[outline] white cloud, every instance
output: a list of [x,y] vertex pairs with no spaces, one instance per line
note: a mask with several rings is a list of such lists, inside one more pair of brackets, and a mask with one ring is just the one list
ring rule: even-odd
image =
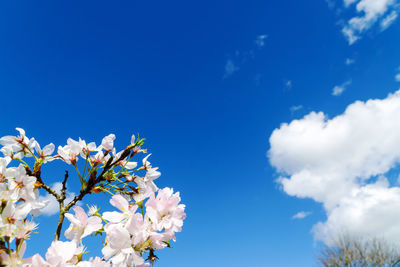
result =
[[332,95],[337,96],[341,95],[343,93],[345,89],[345,87],[341,86],[335,86],[332,91]]
[[265,35],[261,35],[257,36],[256,40],[255,41],[256,46],[259,48],[260,48],[264,47],[265,43],[265,40],[268,36],[264,34]]
[[382,20],[380,24],[381,28],[382,31],[386,30],[397,18],[398,17],[398,13],[394,10],[389,14]]
[[290,109],[290,110],[292,113],[297,111],[303,108],[303,106],[301,105],[293,105],[295,106],[291,106]]
[[360,39],[360,37],[355,34],[353,30],[352,30],[346,26],[342,30],[342,32],[348,40],[349,44],[351,45],[356,42],[356,41]]
[[270,148],[268,155],[270,162],[282,176],[277,180],[287,194],[301,198],[310,198],[318,202],[322,203],[327,215],[327,220],[316,224],[313,229],[314,235],[317,239],[322,240],[328,244],[341,233],[346,232],[359,236],[373,236],[385,238],[390,242],[400,244],[400,187],[390,185],[383,175],[400,163],[400,95],[399,91],[382,100],[376,99],[365,102],[358,101],[348,106],[343,114],[329,119],[321,112],[311,112],[302,119],[282,124],[279,129],[275,129],[270,138]]
[[[343,28],[342,31],[348,40],[350,45],[360,39],[362,34],[373,26],[377,21],[381,20],[381,29],[383,30],[387,28],[397,17],[397,13],[393,10],[396,6],[398,0],[344,0],[345,7],[348,7],[352,4],[357,2],[356,9],[357,13],[361,13],[360,16],[357,16],[350,19]],[[389,15],[382,19],[389,10],[392,10]]]
[[400,82],[400,73],[399,73],[395,75],[395,80],[398,82]]
[[299,212],[292,216],[292,219],[303,219],[311,214],[311,212],[299,211],[301,212]]
[[379,182],[359,187],[353,191],[351,195],[344,198],[338,202],[336,207],[328,212],[328,218],[326,222],[320,222],[314,225],[313,229],[316,239],[323,240],[328,244],[332,244],[334,237],[345,230],[345,232],[357,237],[378,237],[386,239],[390,242],[399,245],[400,229],[398,222],[400,218],[399,210],[400,206],[400,187],[390,187],[386,179],[383,176]]
[[[38,200],[41,201],[45,201],[49,203],[42,209],[40,211],[41,214],[49,216],[53,215],[59,212],[59,204],[54,196],[47,193],[46,194],[45,196],[40,195]],[[51,188],[58,193],[60,193],[62,188],[62,183],[58,182],[53,184]],[[65,202],[68,203],[73,200],[74,196],[75,198],[75,193],[67,192]]]
[[351,80],[349,80],[340,85],[337,85],[333,88],[332,93],[333,96],[339,96],[346,90],[347,86],[349,86],[351,84]]
[[355,60],[350,58],[346,58],[345,64],[348,65],[354,64],[355,62]]
[[224,78],[226,78],[230,76],[234,73],[239,70],[239,67],[232,61],[234,60],[228,59],[225,65],[225,71]]

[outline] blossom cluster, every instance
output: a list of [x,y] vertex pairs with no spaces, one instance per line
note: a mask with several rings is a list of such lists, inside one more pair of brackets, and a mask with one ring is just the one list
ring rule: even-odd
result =
[[[0,158],[0,266],[13,266],[34,267],[45,266],[124,267],[141,267],[148,266],[157,259],[155,251],[170,246],[170,240],[175,241],[175,233],[180,232],[186,215],[184,211],[186,205],[180,204],[180,195],[169,188],[159,189],[153,181],[162,175],[148,160],[150,155],[145,156],[138,168],[138,162],[132,161],[135,155],[148,152],[142,147],[144,139],[137,139],[133,135],[130,143],[124,150],[117,152],[114,146],[115,135],[111,134],[104,138],[98,147],[94,142],[88,143],[80,138],[77,141],[69,138],[66,145],[58,147],[57,154],[53,155],[56,147],[52,143],[42,148],[34,138],[27,138],[24,129],[17,128],[19,136],[7,136],[0,138],[1,150],[4,156]],[[38,254],[28,258],[23,258],[29,236],[37,226],[33,221],[33,216],[40,216],[40,210],[48,203],[38,201],[39,189],[44,190],[55,197],[60,206],[60,221],[55,234],[55,239],[50,245],[44,257]],[[81,185],[79,193],[70,203],[65,203],[65,194],[68,176],[67,171],[61,192],[56,192],[46,185],[41,176],[41,165],[54,160],[61,161],[74,166]],[[111,195],[110,204],[118,210],[99,213],[97,206],[91,206],[87,212],[79,205],[86,194],[105,193]],[[83,243],[84,238],[95,234],[104,234],[102,256],[83,260],[86,249]],[[70,241],[60,241],[60,233],[64,217],[71,223],[63,234]],[[33,159],[33,168],[25,161],[25,157]],[[79,159],[84,160],[83,169],[77,164]],[[70,213],[71,208],[75,214]]]

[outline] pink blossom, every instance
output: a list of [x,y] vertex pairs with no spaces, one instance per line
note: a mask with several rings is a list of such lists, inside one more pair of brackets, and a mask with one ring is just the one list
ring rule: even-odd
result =
[[78,248],[76,243],[72,241],[68,242],[57,241],[53,241],[51,245],[47,251],[46,256],[47,261],[50,266],[58,267],[65,266],[66,263],[72,261],[74,256],[80,252],[81,250]]
[[130,235],[127,229],[120,224],[109,224],[105,226],[105,231],[107,235],[106,240],[106,246],[102,250],[105,259],[110,259],[114,267],[121,266],[127,266],[128,262],[130,267],[132,262],[133,266],[139,265],[144,263],[144,260],[137,251],[134,250],[131,245]]
[[103,138],[101,145],[106,151],[111,151],[113,149],[114,145],[115,135],[113,134],[111,134]]
[[71,164],[75,164],[77,160],[78,160],[77,157],[83,149],[84,141],[80,139],[78,140],[80,141],[76,141],[70,138],[68,138],[67,143],[67,145],[63,147],[59,146],[57,152],[58,154],[66,163]]
[[76,206],[74,209],[75,215],[68,213],[64,215],[71,223],[69,227],[65,232],[65,236],[71,240],[78,241],[83,238],[97,231],[102,228],[102,223],[100,217],[94,216],[88,217],[84,210],[80,206]]
[[165,188],[158,191],[157,198],[153,194],[150,198],[146,204],[146,213],[149,218],[153,223],[156,230],[160,231],[164,229],[167,231],[180,232],[185,218],[187,214],[184,213],[185,205],[179,203],[181,200],[178,192],[173,195],[173,189],[169,188]]
[[125,222],[131,217],[134,215],[138,207],[138,206],[128,202],[122,195],[114,195],[110,201],[111,204],[115,207],[119,209],[122,213],[114,211],[112,212],[104,212],[103,214],[103,218],[113,223]]

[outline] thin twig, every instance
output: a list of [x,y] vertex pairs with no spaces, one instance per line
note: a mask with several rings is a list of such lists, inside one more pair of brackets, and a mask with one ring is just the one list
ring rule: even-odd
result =
[[37,171],[33,172],[32,171],[27,165],[25,168],[26,172],[29,176],[33,176],[36,177],[38,184],[39,182],[40,187],[47,191],[47,192],[55,197],[56,197],[57,201],[59,199],[60,195],[58,194],[52,189],[44,183],[41,177],[41,174],[40,167]]
[[[129,156],[131,150],[130,148],[126,148],[118,159],[113,162],[113,157],[110,158],[104,166],[102,172],[94,179],[89,179],[86,187],[82,190],[81,190],[79,195],[74,197],[72,201],[65,206],[64,207],[64,202],[65,196],[64,194],[64,199],[58,198],[57,199],[59,203],[60,207],[60,214],[56,232],[55,237],[57,241],[60,236],[61,230],[63,222],[65,215],[78,201],[82,200],[84,196],[91,193],[93,188],[99,183],[105,180],[104,174],[111,169],[122,160]],[[67,172],[64,179],[65,183],[68,177],[68,173]],[[63,181],[63,190],[65,186],[66,186]],[[63,194],[63,192],[60,193]],[[65,195],[65,190],[64,193]]]
[[68,177],[68,172],[66,169],[64,179],[62,183],[62,186],[61,193],[57,199],[58,203],[59,201],[60,212],[59,219],[56,230],[55,236],[55,240],[58,240],[60,236],[64,218],[67,211],[64,207],[64,201],[66,198],[66,184]]
[[66,196],[66,184],[68,177],[68,172],[66,169],[64,179],[62,183],[61,195],[60,198],[62,201],[65,200]]

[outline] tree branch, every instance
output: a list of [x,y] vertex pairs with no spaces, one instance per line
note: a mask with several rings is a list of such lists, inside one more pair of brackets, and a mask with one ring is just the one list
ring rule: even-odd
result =
[[64,207],[65,193],[66,181],[68,177],[68,173],[67,170],[64,178],[62,191],[61,196],[57,199],[59,203],[60,207],[60,213],[59,220],[55,236],[55,240],[59,239],[65,214],[79,201],[82,200],[85,195],[90,194],[93,188],[99,183],[105,180],[104,174],[117,164],[128,156],[132,150],[128,147],[123,152],[119,158],[112,163],[114,157],[110,157],[110,158],[105,165],[102,172],[98,176],[93,179],[89,178],[87,186],[82,190],[81,190],[79,195],[74,197],[75,198]]
[[64,208],[66,212],[79,201],[82,200],[85,195],[90,194],[92,189],[99,183],[105,180],[104,175],[107,171],[108,171],[118,163],[127,157],[128,157],[131,151],[131,148],[127,147],[123,152],[119,158],[112,163],[114,157],[110,157],[110,158],[105,165],[102,172],[94,179],[89,179],[88,183],[84,190],[82,190],[78,196],[75,196],[73,200],[69,203]]
[[62,183],[61,195],[60,198],[62,201],[65,200],[66,196],[66,184],[68,177],[68,172],[66,169],[64,179]]
[[47,192],[55,197],[56,197],[57,201],[60,197],[60,195],[55,192],[55,191],[45,184],[44,183],[41,177],[41,172],[39,168],[37,171],[33,172],[32,171],[27,165],[25,168],[27,175],[36,177],[37,181],[39,184],[39,188],[42,188],[47,191]]

